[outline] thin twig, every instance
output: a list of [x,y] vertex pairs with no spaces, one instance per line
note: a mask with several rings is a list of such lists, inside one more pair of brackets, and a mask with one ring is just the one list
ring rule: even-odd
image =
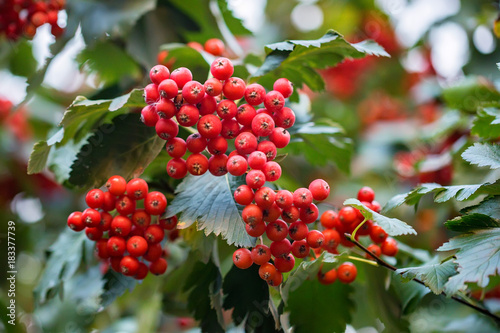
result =
[[[369,250],[363,245],[355,239],[351,239],[351,234],[345,233],[344,235],[346,239],[350,241],[366,253],[370,255],[379,265],[384,267],[392,271],[396,271],[398,269],[382,259]],[[477,311],[493,319],[498,323],[500,323],[500,317],[488,311],[488,310],[470,303],[460,298],[455,296],[451,296],[451,300],[452,299]],[[423,281],[417,278],[412,278],[412,280],[428,288]],[[440,295],[447,296],[443,291]]]

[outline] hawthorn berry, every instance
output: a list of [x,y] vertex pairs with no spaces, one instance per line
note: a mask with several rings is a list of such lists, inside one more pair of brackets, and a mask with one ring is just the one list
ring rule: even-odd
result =
[[267,262],[271,259],[271,253],[269,247],[261,244],[262,245],[257,245],[252,249],[251,254],[251,258],[254,264],[261,265]]
[[278,272],[284,273],[289,272],[293,269],[295,264],[295,260],[294,256],[289,253],[284,255],[280,257],[275,258],[274,263],[275,266]]
[[289,230],[287,224],[282,220],[278,219],[278,220],[269,223],[266,228],[266,234],[269,240],[274,241],[280,241],[286,238],[288,234]]
[[135,275],[139,268],[139,262],[136,257],[129,256],[125,256],[121,259],[120,264],[120,269],[122,274],[126,276],[133,276]]
[[343,262],[337,269],[337,276],[339,280],[343,283],[350,283],[354,281],[357,275],[357,269],[355,265],[353,263],[349,262]]
[[144,206],[147,213],[151,215],[158,215],[162,214],[165,210],[167,206],[167,200],[164,194],[160,192],[156,191],[152,191],[147,194],[145,199],[144,200]]
[[363,201],[369,202],[370,203],[374,200],[375,196],[375,193],[372,188],[365,186],[360,189],[357,195],[358,200]]
[[251,204],[254,199],[254,193],[252,189],[252,188],[247,185],[241,185],[235,190],[234,194],[234,198],[237,203],[241,205],[247,205]]
[[[214,78],[223,81],[228,79],[233,75],[234,69],[232,62],[228,59],[223,57],[222,57],[215,59],[212,63],[210,69],[210,71]],[[224,94],[228,98],[234,100],[239,98],[232,98],[228,97],[224,92]]]
[[139,236],[132,236],[127,240],[126,244],[126,248],[129,254],[134,257],[138,257],[142,256],[147,252],[148,248],[148,244],[146,240],[143,237]]
[[[181,126],[185,127],[189,127],[193,126],[198,122],[199,118],[199,111],[197,107],[193,105],[189,104],[184,104],[177,113],[176,116],[177,121]],[[177,132],[176,136],[178,134],[178,130]]]
[[67,219],[67,225],[73,230],[78,232],[79,231],[83,231],[81,230],[85,229],[86,224],[84,220],[82,218],[82,212],[76,211],[70,214]]
[[288,79],[284,78],[279,78],[274,82],[273,86],[273,90],[280,92],[284,98],[287,98],[291,96],[293,92],[293,85]]
[[[243,97],[246,88],[245,83],[241,78],[235,77],[229,77],[231,78],[227,79],[223,85],[223,93],[225,97],[231,100],[237,100]],[[215,74],[214,77],[216,77]]]
[[187,103],[194,104],[201,102],[205,94],[204,86],[199,82],[197,81],[189,81],[183,86],[182,91],[182,95],[184,99]]
[[189,173],[196,176],[204,174],[208,169],[208,161],[207,157],[199,153],[195,154],[193,154],[188,157],[186,161],[187,169]]
[[198,122],[197,127],[199,133],[202,136],[209,139],[217,137],[221,133],[222,129],[222,124],[220,119],[216,116],[212,114],[208,114],[201,117]]
[[243,156],[239,155],[235,155],[229,158],[228,159],[227,164],[226,166],[228,171],[231,175],[238,176],[244,175],[248,168],[248,164],[246,159]]
[[309,188],[314,200],[321,201],[325,200],[329,195],[330,191],[330,187],[328,183],[322,179],[316,179],[310,183]]
[[116,175],[111,177],[107,180],[105,187],[106,186],[109,192],[110,193],[115,196],[119,196],[124,194],[126,190],[127,183],[125,179],[120,176]]
[[304,258],[308,256],[310,251],[310,247],[305,239],[301,239],[303,240],[294,241],[292,245],[292,249],[291,251],[293,255],[297,258]]
[[253,263],[250,250],[249,250],[245,248],[241,248],[236,250],[233,254],[233,262],[238,268],[242,269],[246,269],[250,267]]
[[171,72],[170,77],[177,85],[179,89],[182,89],[187,82],[192,81],[192,75],[191,71],[187,68],[184,67],[180,67]]
[[387,237],[382,243],[380,247],[381,249],[382,254],[389,256],[394,256],[397,254],[398,250],[398,246],[396,240],[390,237]]
[[216,96],[220,95],[222,92],[222,82],[218,79],[214,77],[215,78],[210,78],[205,81],[204,86],[205,91],[207,95],[215,97]]
[[187,165],[185,160],[181,158],[174,158],[169,161],[166,168],[169,176],[175,179],[180,179],[184,178],[187,174]]
[[127,196],[134,200],[140,200],[146,197],[146,196],[148,192],[148,186],[147,182],[140,178],[135,178],[130,180],[127,184],[126,189]]
[[166,260],[164,258],[160,258],[155,261],[151,262],[149,266],[149,270],[152,274],[157,275],[159,275],[164,274],[167,269],[168,265]]
[[168,141],[169,140],[177,136],[179,131],[179,128],[177,124],[172,119],[160,118],[156,123],[155,128],[157,135],[164,140]]
[[262,103],[266,94],[264,87],[259,84],[255,83],[248,85],[245,90],[244,95],[246,102],[251,105],[258,105]]
[[85,200],[87,205],[91,208],[96,209],[101,208],[104,202],[104,194],[102,190],[98,189],[91,189],[86,195]]

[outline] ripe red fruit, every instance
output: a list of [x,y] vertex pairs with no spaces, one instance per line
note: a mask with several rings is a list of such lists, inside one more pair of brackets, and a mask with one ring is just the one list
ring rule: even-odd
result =
[[149,269],[152,274],[159,275],[164,274],[167,269],[168,265],[167,261],[163,258],[160,258],[150,263]]
[[151,220],[151,216],[143,209],[137,209],[132,215],[131,220],[134,225],[141,228],[145,228],[150,225]]
[[119,196],[124,194],[126,190],[127,181],[126,183],[126,181],[123,177],[116,175],[109,178],[106,183],[106,186],[108,190],[112,195]]
[[221,101],[217,104],[216,111],[218,116],[222,119],[229,119],[233,118],[237,115],[238,111],[238,107],[232,100],[228,100],[226,99]]
[[268,208],[263,210],[264,221],[269,222],[273,222],[277,220],[281,215],[281,210],[276,204],[274,202],[272,206]]
[[101,208],[105,211],[107,212],[111,211],[115,209],[116,199],[116,197],[109,192],[107,191],[103,193],[103,204]]
[[244,104],[240,106],[239,105],[237,112],[236,119],[238,123],[244,126],[252,125],[251,124],[252,122],[257,113],[254,107],[248,104]]
[[250,250],[249,250],[245,248],[241,248],[236,250],[233,254],[233,262],[238,268],[242,269],[246,269],[250,267],[253,263]]
[[201,136],[199,133],[195,133],[188,136],[186,142],[187,148],[190,152],[195,154],[200,153],[207,147],[208,141],[205,137]]
[[277,112],[284,108],[285,102],[285,100],[283,96],[280,92],[274,90],[267,93],[264,99],[264,104],[265,108],[272,112]]
[[192,74],[191,72],[188,68],[182,67],[176,69],[171,73],[170,78],[171,79],[175,81],[179,89],[182,89],[187,82],[192,81]]
[[101,221],[101,217],[100,213],[96,210],[91,208],[86,208],[82,213],[81,217],[86,227],[97,227]]
[[316,221],[319,215],[319,211],[317,206],[313,203],[311,203],[308,207],[302,208],[300,208],[300,213],[299,217],[303,222],[308,223],[312,223]]
[[166,168],[169,176],[175,179],[180,179],[185,177],[187,173],[187,165],[185,160],[180,158],[176,158],[169,161]]
[[134,276],[137,272],[139,268],[139,261],[135,258],[131,256],[126,256],[121,259],[120,264],[120,269],[122,274],[126,276]]
[[240,126],[236,120],[234,119],[225,119],[221,121],[222,128],[221,131],[221,136],[227,139],[233,139],[239,134],[240,130]]
[[126,190],[127,196],[135,200],[140,200],[146,197],[146,196],[148,192],[148,186],[147,182],[140,178],[134,178],[127,183]]
[[186,44],[187,46],[192,48],[200,52],[201,51],[203,51],[203,47],[199,42],[191,41]]
[[225,46],[222,40],[215,38],[210,38],[212,39],[208,39],[204,44],[204,47],[205,51],[213,55],[218,56],[222,55],[225,51]]
[[277,148],[283,148],[287,146],[289,144],[290,140],[290,134],[287,130],[282,127],[275,127],[271,133],[269,135],[269,139],[276,147]]
[[374,199],[371,203],[372,207],[372,211],[373,210],[378,213],[380,213],[382,208],[380,204],[380,203],[375,200]]
[[139,262],[139,266],[137,271],[135,275],[134,274],[134,278],[138,280],[142,280],[146,277],[148,273],[148,269],[147,265],[142,262]]
[[273,161],[268,161],[264,166],[262,170],[265,176],[265,180],[271,182],[278,180],[281,176],[282,170],[281,171],[281,166],[277,163]]
[[152,67],[150,71],[149,76],[151,80],[154,84],[158,85],[163,81],[170,78],[170,72],[166,66],[161,65],[157,65],[153,67]]
[[259,275],[263,280],[268,281],[273,279],[275,275],[279,273],[274,265],[268,262],[261,265],[259,269]]
[[176,228],[178,221],[178,219],[176,215],[174,215],[174,216],[166,218],[160,220],[159,223],[164,229],[168,230],[172,230]]
[[[214,77],[215,78],[210,78],[205,81],[204,86],[206,94],[214,97],[220,95],[222,91],[222,86],[223,88],[222,82],[218,79]],[[229,76],[233,74],[231,72],[231,74]]]
[[358,200],[363,201],[369,202],[370,203],[374,200],[375,196],[375,193],[372,188],[365,186],[360,189],[357,195]]
[[107,244],[107,249],[109,256],[114,257],[121,257],[124,253],[126,249],[126,243],[125,239],[119,236],[113,236],[108,239]]
[[263,217],[262,209],[256,205],[254,204],[249,204],[243,209],[242,214],[242,219],[243,219],[245,223],[251,224],[258,223],[262,221]]
[[148,249],[145,255],[143,255],[143,258],[148,261],[153,262],[161,258],[163,250],[161,244],[159,243],[154,244],[148,243]]
[[350,283],[354,281],[357,275],[357,269],[355,265],[353,263],[349,262],[343,262],[337,269],[337,276],[339,280],[343,283]]
[[175,98],[177,95],[179,90],[177,84],[174,80],[170,79],[166,79],[164,80],[158,84],[158,89],[159,93],[162,98],[167,100]]
[[269,286],[278,287],[283,281],[283,274],[279,272],[276,272],[272,278],[266,281],[267,282]]
[[142,256],[147,252],[148,248],[148,244],[146,240],[143,237],[139,236],[132,236],[127,240],[126,244],[126,248],[130,255],[134,257],[137,257]]
[[264,221],[259,221],[261,222],[251,223],[252,224],[249,223],[245,224],[246,233],[252,237],[259,237],[263,235],[265,233],[266,229],[266,225]]
[[265,154],[268,162],[275,159],[277,152],[276,146],[270,141],[266,140],[259,142],[257,149]]
[[219,155],[215,155],[211,156],[208,162],[208,169],[211,174],[215,176],[222,176],[226,174],[228,172],[227,167],[227,163],[228,159],[227,155],[223,154],[217,154]]
[[179,124],[180,125],[184,127],[189,127],[193,126],[198,122],[199,118],[199,111],[197,107],[193,105],[189,104],[183,104],[179,110],[176,115],[176,118]]
[[357,220],[357,210],[351,206],[347,206],[342,208],[339,212],[338,216],[341,223],[345,225],[349,225]]
[[255,83],[254,83],[247,86],[244,93],[245,100],[246,100],[248,104],[253,105],[258,105],[262,103],[266,94],[264,87],[259,84]]
[[278,220],[269,223],[266,228],[266,234],[269,240],[274,241],[280,241],[286,238],[289,230],[287,224],[282,220]]
[[320,220],[321,225],[325,228],[330,229],[331,229],[337,226],[337,222],[336,221],[338,217],[338,215],[335,211],[331,210],[327,210],[321,215]]
[[233,100],[237,100],[243,97],[246,88],[245,83],[241,78],[235,77],[230,77],[232,78],[227,79],[223,86],[223,93],[226,98]]
[[291,109],[287,107],[283,107],[279,112],[275,113],[274,119],[276,128],[277,127],[281,127],[286,129],[292,127],[295,122],[296,117],[294,113]]
[[259,151],[253,151],[248,157],[248,166],[253,169],[258,169],[258,170],[262,169],[265,164],[267,161],[266,155],[263,152]]
[[290,254],[283,255],[285,256],[275,258],[274,263],[275,266],[279,273],[280,272],[285,273],[285,272],[289,272],[293,269],[295,264],[295,260],[294,256]]
[[76,211],[75,211],[68,216],[67,223],[68,227],[75,231],[81,231],[86,228],[85,227],[85,223],[83,219],[82,218],[82,212]]
[[293,205],[299,208],[305,208],[309,206],[312,202],[313,198],[312,194],[310,190],[305,188],[300,188],[296,190],[295,190],[293,194]]
[[85,230],[86,236],[91,240],[96,241],[102,238],[103,234],[103,231],[100,229],[96,227],[87,227]]
[[199,154],[193,154],[188,157],[186,161],[187,168],[189,173],[196,176],[204,174],[208,169],[208,161],[207,157],[203,155],[198,153]]
[[251,153],[257,149],[257,139],[252,133],[246,132],[241,132],[236,138],[234,143],[235,147],[239,154],[245,155]]
[[101,208],[104,202],[103,191],[99,189],[91,189],[86,195],[85,200],[87,204],[90,208],[96,209]]
[[96,248],[95,246],[97,256],[101,259],[107,259],[110,257],[108,252],[107,247],[108,240],[106,239],[98,239],[96,243]]
[[292,205],[292,206],[284,208],[282,211],[281,215],[284,221],[288,223],[292,223],[298,220],[300,215],[300,212],[298,208]]
[[201,117],[198,122],[197,128],[200,135],[204,137],[209,139],[217,137],[221,133],[222,127],[221,120],[216,116],[212,114],[208,114]]
[[323,244],[325,240],[324,236],[320,231],[316,230],[310,230],[306,238],[308,245],[312,248],[320,248]]
[[274,82],[273,86],[273,90],[280,92],[284,98],[286,98],[290,97],[293,92],[293,85],[288,79],[284,78],[279,78]]
[[381,226],[377,225],[372,225],[371,231],[370,232],[370,236],[371,240],[375,243],[381,243],[385,241],[388,236],[388,235]]
[[272,242],[270,246],[271,254],[276,258],[286,254],[290,253],[292,249],[292,245],[288,239],[284,239],[284,240]]
[[187,149],[187,145],[185,141],[181,138],[177,137],[175,137],[171,139],[166,143],[166,150],[169,155],[170,156],[174,158],[181,158],[186,153]]
[[171,119],[161,118],[156,122],[155,129],[156,131],[158,136],[164,140],[168,141],[169,140],[177,136],[179,129],[178,125]]
[[327,229],[322,232],[324,236],[323,248],[329,252],[333,252],[338,246],[341,242],[341,236],[337,230],[331,229]]
[[[371,252],[376,256],[379,257],[382,253],[381,247],[376,244],[371,244],[366,248]],[[372,256],[367,253],[365,255],[366,258],[370,259],[374,259]]]
[[167,200],[164,194],[160,192],[156,191],[151,191],[153,192],[148,193],[144,201],[144,205],[146,212],[150,214],[151,215],[161,215],[165,210],[167,206]]
[[186,83],[182,89],[182,95],[184,99],[187,103],[194,104],[201,102],[205,94],[204,86],[199,82],[197,81],[190,81]]
[[168,99],[160,98],[160,100],[154,105],[158,114],[159,117],[162,118],[169,119],[173,117],[177,111],[177,109],[175,106],[174,102]]
[[305,239],[302,240],[294,241],[292,245],[292,254],[297,258],[304,258],[308,256],[310,251],[310,248]]
[[334,268],[326,272],[322,272],[322,270],[319,271],[317,276],[320,283],[324,285],[328,285],[333,283],[336,281],[337,277],[337,272],[335,268]]
[[114,235],[118,235],[124,237],[126,237],[130,232],[132,228],[132,223],[130,219],[124,216],[119,215],[114,217],[111,223],[110,229],[113,233]]
[[330,191],[330,187],[328,183],[322,179],[315,179],[310,183],[309,188],[314,200],[321,201],[325,200],[329,195]]
[[248,165],[247,161],[243,156],[239,155],[234,155],[228,159],[226,167],[227,167],[228,172],[232,175],[236,176],[240,176],[244,174],[247,171]]
[[234,198],[237,203],[241,205],[247,205],[251,204],[254,198],[254,193],[252,189],[247,185],[241,185],[235,190],[234,194]]
[[221,136],[216,136],[218,137],[213,138],[208,141],[207,148],[210,154],[214,155],[225,154],[228,148],[228,143],[226,139]]
[[212,96],[206,94],[203,98],[197,105],[200,115],[204,115],[211,114],[215,112],[217,107],[217,100]]
[[266,180],[266,177],[264,173],[260,170],[252,170],[247,173],[246,178],[246,184],[250,187],[254,189],[257,189],[263,186]]
[[260,208],[265,209],[271,207],[275,201],[275,195],[276,197],[275,191],[267,187],[261,187],[255,194],[255,195],[254,199],[256,203]]
[[397,254],[398,250],[398,246],[396,240],[390,237],[387,237],[382,243],[380,247],[381,247],[382,254],[389,256],[394,256]]
[[279,190],[276,194],[276,198],[275,200],[277,204],[280,208],[285,208],[290,207],[293,203],[293,195],[290,191],[286,190]]
[[151,127],[155,126],[157,122],[160,118],[157,111],[156,110],[155,106],[151,105],[146,105],[141,111],[141,120],[146,126]]
[[146,103],[148,104],[152,104],[158,101],[160,97],[158,90],[158,86],[156,84],[152,83],[150,84],[148,84],[144,89],[144,98]]
[[[230,78],[234,71],[234,68],[232,63],[229,59],[222,57],[215,59],[212,63],[210,69],[211,73],[214,77],[215,78],[222,81],[226,80]],[[230,99],[234,99],[227,96],[226,97]]]
[[109,259],[109,263],[113,270],[119,273],[121,273],[121,269],[120,265],[121,259],[124,257],[122,256],[117,256],[113,257],[110,257]]
[[271,259],[271,253],[269,247],[265,245],[257,245],[252,249],[251,254],[251,258],[254,264],[261,265],[267,262]]
[[305,239],[306,238],[309,231],[308,227],[307,226],[304,222],[300,221],[297,221],[290,224],[289,231],[289,237],[296,241]]
[[154,244],[158,243],[162,241],[164,237],[164,230],[158,225],[150,225],[145,231],[144,233],[144,237],[149,244]]
[[273,130],[274,130],[275,126],[275,124],[273,118],[269,115],[265,113],[260,113],[256,115],[252,121],[251,125],[253,133],[257,136],[261,136],[261,137],[270,135]]

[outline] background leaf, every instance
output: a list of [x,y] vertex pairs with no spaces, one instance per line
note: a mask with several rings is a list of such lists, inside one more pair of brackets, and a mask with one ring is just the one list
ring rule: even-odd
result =
[[479,143],[475,143],[474,145],[469,147],[461,155],[463,159],[472,164],[476,165],[480,167],[488,167],[491,169],[496,169],[500,168],[500,146],[497,144]]
[[494,139],[499,137],[500,129],[500,110],[496,108],[484,108],[479,110],[476,118],[474,119],[473,124],[471,131],[472,134],[477,135],[483,138],[489,138]]
[[483,106],[498,105],[500,102],[500,93],[496,90],[494,86],[484,79],[479,77],[468,77],[467,79],[443,90],[443,98],[445,102],[449,107],[469,112],[476,112],[479,106]]
[[494,228],[500,227],[500,223],[494,219],[487,215],[475,213],[472,214],[456,217],[451,220],[445,221],[445,225],[448,229],[459,232],[467,232],[479,229]]
[[450,260],[443,262],[440,261],[438,257],[435,257],[430,261],[421,266],[415,267],[408,267],[396,270],[396,273],[409,280],[415,278],[422,280],[435,294],[440,294],[444,291],[445,285],[448,281],[450,277],[457,274],[457,264]]

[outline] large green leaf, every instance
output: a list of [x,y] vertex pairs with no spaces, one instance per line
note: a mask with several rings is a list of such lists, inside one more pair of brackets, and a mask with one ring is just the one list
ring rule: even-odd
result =
[[396,273],[400,274],[409,281],[414,278],[420,279],[422,281],[436,294],[440,294],[444,291],[445,285],[448,282],[449,278],[457,274],[457,264],[450,260],[443,262],[442,263],[437,256],[430,261],[421,266],[398,269]]
[[445,287],[446,294],[453,294],[464,288],[467,282],[477,283],[479,287],[486,287],[490,280],[490,276],[500,274],[500,228],[490,228],[488,229],[483,229],[460,235],[451,239],[440,247],[437,251],[456,251],[454,260],[458,265],[458,274],[450,278]]
[[498,180],[494,183],[490,183],[467,185],[442,186],[435,183],[425,183],[407,193],[397,195],[390,199],[382,211],[389,211],[405,203],[409,205],[417,205],[423,196],[430,193],[434,193],[434,201],[438,203],[442,203],[454,198],[459,201],[463,201],[474,198],[478,195],[483,194],[487,194],[496,195],[500,194],[500,180]]
[[85,188],[100,187],[111,176],[117,174],[127,179],[139,176],[154,158],[159,154],[165,143],[156,133],[154,128],[147,127],[139,121],[139,114],[128,114],[114,118],[112,124],[105,124],[100,126],[87,141],[81,149],[72,165],[68,182],[72,185]]
[[445,222],[445,226],[449,229],[454,231],[463,232],[467,232],[479,229],[494,228],[500,228],[500,222],[494,219],[487,215],[475,213],[472,214],[456,217],[449,221]]
[[28,77],[35,73],[37,68],[37,61],[33,55],[33,46],[32,42],[25,40],[20,40],[10,49],[12,50],[9,55],[9,68],[10,72],[14,75]]
[[344,332],[347,324],[351,322],[351,312],[354,311],[355,304],[350,297],[353,293],[354,289],[351,285],[344,285],[338,282],[326,286],[319,283],[317,279],[305,280],[296,290],[290,292],[288,303],[284,310],[290,312],[290,323],[296,333],[309,332],[321,333]]
[[413,227],[402,221],[394,218],[390,218],[382,215],[374,211],[362,204],[359,200],[351,198],[344,201],[344,205],[351,206],[358,209],[361,213],[367,220],[371,220],[376,223],[380,225],[388,234],[392,236],[396,236],[410,234],[417,234]]
[[482,143],[476,143],[472,146],[471,146],[466,150],[461,155],[463,159],[472,164],[476,165],[480,167],[488,167],[491,169],[496,169],[500,168],[500,145],[496,144]]
[[36,304],[44,303],[48,298],[52,297],[55,293],[47,294],[55,289],[56,292],[62,288],[62,284],[74,275],[81,263],[86,242],[90,242],[83,232],[79,233],[67,229],[61,233],[56,241],[49,249],[50,254],[46,264],[45,269],[38,283],[33,292]]
[[234,191],[238,186],[242,184],[242,178],[235,177],[228,174],[221,177],[217,177],[207,173],[201,176],[187,176],[177,188],[176,191],[177,195],[168,206],[167,215],[170,216],[180,214],[178,228],[184,229],[196,222],[198,230],[204,230],[206,235],[213,233],[217,236],[220,235],[231,245],[247,247],[253,246],[255,240],[247,234],[245,228],[245,224],[240,215],[240,206],[236,204],[233,198]]
[[203,332],[224,332],[223,328],[219,322],[218,315],[222,310],[222,302],[216,302],[222,300],[216,296],[221,293],[222,278],[218,267],[211,261],[206,264],[201,262],[197,262],[189,276],[187,278],[183,287],[183,291],[189,291],[188,302],[188,309],[194,314],[194,318],[201,321],[201,328]]
[[352,141],[348,138],[344,136],[344,132],[341,127],[335,126],[317,125],[313,123],[306,123],[299,126],[294,126],[290,131],[292,138],[288,146],[281,150],[282,153],[287,153],[295,155],[304,155],[308,162],[314,165],[324,166],[333,161],[342,172],[349,173],[350,169],[350,162],[353,151]]
[[470,112],[476,112],[479,106],[484,106],[499,105],[500,101],[500,94],[496,89],[493,84],[483,78],[477,77],[469,77],[463,81],[443,90],[443,96],[444,100],[449,107]]
[[489,138],[493,139],[499,137],[500,129],[500,110],[496,108],[485,108],[479,110],[478,114],[474,121],[471,129],[471,133],[480,137],[485,138]]
[[493,196],[487,198],[478,204],[476,205],[467,207],[461,210],[461,214],[482,214],[487,215],[493,219],[500,220],[500,196]]
[[104,275],[103,279],[104,285],[100,297],[100,304],[102,307],[106,307],[109,305],[117,298],[127,291],[127,290],[132,291],[137,284],[137,280],[131,277],[125,276],[112,270],[110,270]]
[[[313,91],[320,91],[324,89],[324,82],[321,77],[315,70],[334,66],[346,58],[360,58],[367,55],[386,56],[390,56],[379,45],[372,41],[366,41],[354,44],[348,42],[337,32],[330,30],[325,35],[318,39],[314,40],[290,40],[278,43],[267,45],[266,50],[267,55],[265,61],[253,76],[253,81],[257,81],[270,89],[275,80],[281,77],[285,77],[292,81],[295,86],[299,88],[304,84],[308,85]],[[295,91],[292,100],[297,100],[297,95]]]

